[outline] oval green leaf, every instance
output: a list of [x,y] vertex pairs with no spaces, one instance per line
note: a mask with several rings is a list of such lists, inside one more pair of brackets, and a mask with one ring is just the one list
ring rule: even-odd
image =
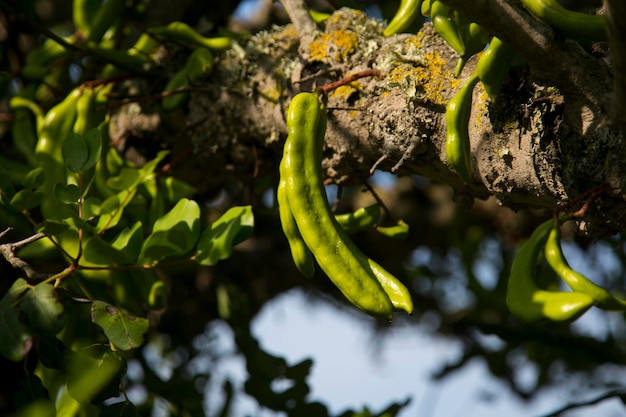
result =
[[251,236],[254,226],[254,217],[251,206],[242,206],[240,207],[232,207],[203,232],[199,242],[196,254],[196,259],[199,264],[208,266],[216,264],[220,260],[227,259],[231,255],[233,247]]
[[198,205],[194,200],[182,199],[175,206],[175,207],[155,222],[152,234],[148,237],[144,243],[140,257],[140,263],[145,264],[152,264],[171,256],[180,256],[189,252],[195,245],[200,234],[200,209]]
[[73,172],[78,172],[82,170],[89,157],[89,150],[86,143],[82,137],[74,133],[70,133],[67,138],[63,143],[62,148],[62,154],[65,166]]
[[129,350],[140,346],[143,342],[144,335],[147,331],[149,327],[149,323],[147,319],[132,316],[105,302],[96,300],[92,303],[91,314],[92,322],[101,327],[109,340],[117,349],[124,350]]
[[63,305],[60,301],[53,284],[42,283],[35,286],[29,291],[25,295],[20,305],[21,310],[27,315],[30,326],[35,329],[53,335],[61,331],[65,324],[66,318]]

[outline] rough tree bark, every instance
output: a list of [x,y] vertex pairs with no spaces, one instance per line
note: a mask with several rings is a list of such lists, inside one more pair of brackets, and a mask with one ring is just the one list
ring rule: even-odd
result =
[[[329,120],[323,164],[329,182],[348,185],[360,184],[377,169],[403,175],[418,175],[453,186],[459,203],[470,205],[474,199],[495,196],[502,205],[516,209],[525,207],[551,209],[602,183],[609,183],[613,191],[600,199],[579,228],[592,236],[626,230],[626,220],[623,216],[626,164],[622,131],[610,126],[606,109],[613,84],[606,44],[594,44],[587,51],[573,41],[566,41],[507,2],[497,0],[470,6],[461,1],[447,2],[486,27],[502,34],[502,39],[514,46],[528,64],[512,69],[497,102],[490,102],[480,84],[474,91],[473,111],[469,126],[472,154],[472,183],[466,185],[448,165],[445,154],[445,105],[474,70],[476,58],[472,58],[458,78],[453,75],[457,57],[427,22],[418,34],[382,37],[382,23],[350,9],[340,9],[321,26],[321,31],[303,44],[292,24],[254,35],[220,56],[213,74],[206,84],[194,86],[187,119],[165,114],[166,125],[175,121],[185,134],[177,134],[174,149],[185,149],[183,135],[191,139],[195,152],[194,164],[186,163],[179,169],[200,177],[204,191],[213,191],[223,186],[225,178],[249,178],[276,173],[286,131],[283,115],[292,95],[367,69],[379,69],[383,75],[357,80],[332,92],[328,98]],[[500,6],[481,16],[476,11],[488,6]]]

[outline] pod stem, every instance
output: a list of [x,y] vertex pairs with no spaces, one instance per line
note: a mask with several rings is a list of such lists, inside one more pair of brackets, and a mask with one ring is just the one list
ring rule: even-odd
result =
[[575,211],[571,212],[571,217],[576,218],[582,218],[589,209],[592,203],[602,195],[612,189],[611,185],[605,182],[577,196],[573,199],[557,209],[554,214],[555,218],[558,218],[559,214],[570,210],[575,206],[583,202],[582,206]]
[[339,80],[330,83],[320,87],[319,90],[322,94],[327,95],[331,91],[339,87],[350,83],[356,80],[367,77],[374,76],[378,77],[382,77],[384,73],[380,70],[376,69],[367,69],[349,75]]

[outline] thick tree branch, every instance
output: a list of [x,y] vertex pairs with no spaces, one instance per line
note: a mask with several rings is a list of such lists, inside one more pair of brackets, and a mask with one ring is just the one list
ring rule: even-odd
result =
[[506,0],[478,0],[470,2],[462,0],[443,0],[443,2],[456,9],[473,21],[478,23],[510,45],[521,55],[528,64],[534,76],[542,80],[548,81],[565,92],[569,98],[576,100],[596,111],[605,103],[610,86],[607,68],[599,61],[592,58],[576,43],[558,38],[553,30],[532,18],[529,14],[519,9]]
[[[449,100],[475,68],[475,59],[470,60],[460,78],[453,76],[458,55],[436,34],[429,23],[416,35],[383,36],[381,23],[347,9],[340,9],[323,24],[323,30],[301,54],[301,38],[292,25],[261,33],[222,55],[206,84],[193,86],[186,131],[180,124],[176,131],[185,131],[172,140],[175,155],[190,151],[180,137],[189,135],[196,152],[196,166],[188,160],[174,171],[207,193],[217,193],[230,178],[245,182],[276,173],[286,133],[284,114],[291,97],[299,91],[312,89],[365,70],[376,69],[384,74],[383,79],[365,78],[336,89],[328,97],[328,123],[323,163],[328,182],[347,185],[360,185],[377,169],[402,175],[417,175],[451,185],[457,192],[458,202],[494,196],[504,205],[516,209],[528,207],[551,209],[604,182],[610,183],[616,195],[597,200],[602,207],[589,210],[586,220],[608,227],[605,231],[626,230],[625,206],[619,190],[626,189],[626,162],[620,133],[602,126],[599,92],[609,92],[613,81],[606,70],[579,78],[574,75],[599,64],[586,62],[595,59],[575,45],[541,36],[546,52],[563,45],[570,48],[558,53],[570,64],[580,58],[579,69],[557,68],[557,74],[571,78],[571,82],[556,81],[559,85],[529,77],[527,68],[511,70],[497,102],[490,102],[479,84],[474,93],[469,129],[472,157],[472,182],[466,185],[448,164],[445,152],[445,108]],[[510,18],[509,25],[520,23],[542,32],[551,31],[516,11]],[[586,80],[591,84],[579,92],[580,80]],[[120,124],[122,110],[111,125]],[[544,65],[550,66],[551,57],[545,57]]]

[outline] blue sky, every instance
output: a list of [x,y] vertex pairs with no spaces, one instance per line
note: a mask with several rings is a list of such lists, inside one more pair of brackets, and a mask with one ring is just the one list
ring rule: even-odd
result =
[[[567,392],[552,389],[528,405],[520,401],[499,381],[491,377],[480,361],[475,361],[441,383],[432,382],[430,374],[448,361],[454,360],[459,352],[459,346],[452,340],[434,337],[423,333],[415,326],[398,326],[379,340],[352,314],[340,311],[324,302],[311,302],[302,291],[296,290],[278,298],[266,306],[253,323],[253,331],[268,352],[285,357],[292,364],[310,356],[315,362],[309,380],[312,389],[311,399],[321,401],[328,405],[333,413],[337,414],[348,408],[359,409],[366,404],[372,411],[379,411],[393,401],[402,401],[410,395],[413,401],[400,417],[538,417],[559,408],[568,401]],[[569,413],[566,417],[624,417],[624,407],[619,401],[613,398],[593,407],[583,408]],[[493,402],[480,401],[486,394],[493,394]]]

